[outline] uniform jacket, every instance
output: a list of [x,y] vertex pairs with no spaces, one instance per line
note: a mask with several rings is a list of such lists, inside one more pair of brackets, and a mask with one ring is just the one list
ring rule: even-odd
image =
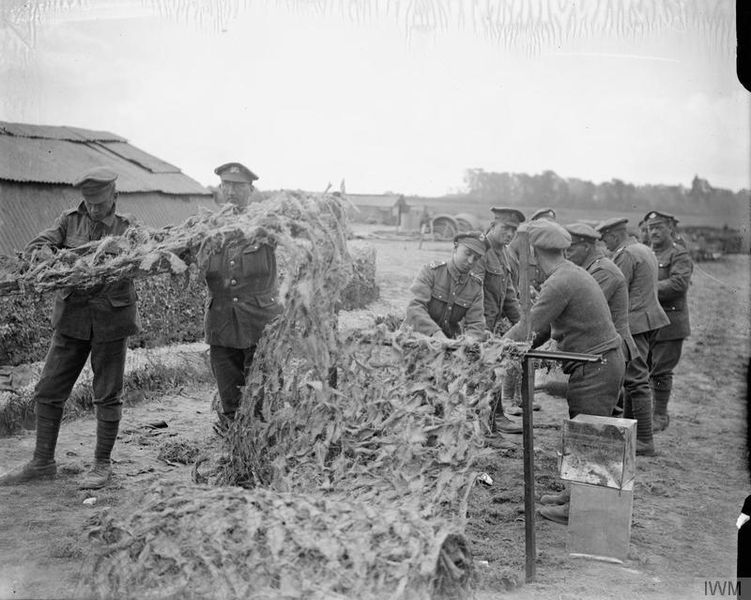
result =
[[205,318],[205,340],[208,344],[233,348],[248,348],[257,344],[267,323],[283,311],[278,296],[277,267],[275,249],[272,243],[258,243],[228,242],[221,251],[210,256],[205,266],[205,276],[209,290]]
[[623,274],[613,261],[607,258],[600,249],[594,247],[592,252],[587,256],[582,265],[585,269],[595,280],[599,285],[607,302],[615,329],[621,337],[627,350],[624,354],[627,361],[639,353],[631,334],[629,324],[629,297],[627,283]]
[[428,335],[433,335],[440,329],[448,338],[453,338],[462,333],[483,334],[485,327],[483,300],[483,280],[477,273],[460,274],[452,262],[440,261],[424,266],[410,288],[413,298],[408,305],[404,324],[411,326],[415,331]]
[[676,243],[672,243],[662,250],[655,249],[658,265],[658,278],[657,291],[658,299],[669,319],[669,324],[658,331],[656,339],[662,341],[682,339],[690,335],[690,327],[687,300],[687,294],[693,269],[693,263],[686,249]]
[[[137,311],[137,298],[132,279],[124,279],[90,289],[65,288],[57,292],[52,318],[52,325],[61,334],[77,339],[104,342],[121,339],[136,333],[141,329]],[[52,227],[43,231],[27,244],[27,250],[46,246],[58,249],[78,247],[109,235],[122,235],[132,223],[130,218],[113,212],[100,223],[91,220],[83,202],[76,208],[63,212]]]
[[505,248],[498,249],[490,248],[478,263],[474,271],[483,279],[484,299],[484,313],[487,330],[496,332],[503,316],[507,317],[513,325],[520,320],[520,309],[515,285],[513,281],[513,274],[507,257]]
[[[559,351],[599,354],[611,349],[620,348],[622,341],[614,326],[605,297],[599,285],[589,273],[567,260],[563,260],[548,277],[542,285],[539,295],[530,312],[531,329],[536,335],[536,343],[549,330],[552,338],[558,341]],[[505,335],[511,339],[522,339],[524,334],[520,322]]]
[[657,259],[649,247],[630,238],[621,246],[615,250],[612,261],[620,268],[628,284],[629,306],[629,324],[632,335],[636,335],[663,327],[670,322],[659,302],[657,292],[658,270]]
[[[520,256],[520,248],[521,238],[516,235],[508,245],[506,251],[509,266],[512,273],[514,286],[518,289],[519,282]],[[541,269],[538,267],[536,259],[531,248],[528,255],[529,264],[528,267],[528,280],[531,287],[538,291],[545,280],[545,276]]]

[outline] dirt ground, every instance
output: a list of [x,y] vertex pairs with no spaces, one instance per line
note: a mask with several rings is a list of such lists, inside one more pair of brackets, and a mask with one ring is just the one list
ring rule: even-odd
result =
[[[483,466],[493,479],[492,486],[477,485],[471,500],[468,529],[477,566],[476,597],[481,600],[546,598],[562,599],[637,598],[705,598],[704,580],[731,580],[735,571],[737,514],[751,487],[745,465],[745,416],[746,370],[749,358],[749,256],[729,256],[718,262],[697,264],[689,297],[693,331],[677,371],[669,429],[657,435],[658,457],[638,457],[630,551],[624,565],[570,557],[566,551],[566,527],[538,519],[536,528],[538,555],[536,582],[524,583],[523,473],[521,436],[507,436],[517,449],[501,451]],[[87,517],[108,506],[113,512],[132,505],[151,481],[190,480],[191,467],[158,458],[168,443],[178,441],[196,445],[212,444],[211,385],[200,384],[170,391],[126,409],[114,455],[114,479],[108,488],[92,493],[77,490],[76,479],[92,460],[95,424],[91,416],[63,423],[57,453],[59,472],[56,480],[0,489],[0,598],[82,598],[80,579],[89,548],[82,534]],[[410,282],[422,264],[449,256],[450,244],[429,242],[420,250],[415,241],[367,240],[377,248],[381,298],[368,309],[343,315],[342,326],[349,327],[369,321],[375,313],[404,313]],[[547,390],[535,394],[543,409],[535,414],[536,494],[557,489],[555,450],[560,440],[560,425],[566,414],[565,400]],[[27,460],[34,447],[33,431],[0,440],[0,472]],[[151,428],[162,420],[168,427]],[[83,501],[95,497],[94,505]]]

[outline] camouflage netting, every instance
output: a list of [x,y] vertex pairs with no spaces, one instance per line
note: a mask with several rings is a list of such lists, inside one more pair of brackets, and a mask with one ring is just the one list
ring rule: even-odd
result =
[[240,598],[252,599],[299,598],[328,600],[357,598],[363,600],[391,597],[417,599],[460,596],[469,573],[468,552],[465,540],[454,524],[423,520],[407,509],[331,499],[311,494],[286,494],[268,490],[199,486],[152,489],[128,519],[115,519],[106,512],[97,515],[88,535],[100,549],[90,560],[97,575],[92,591],[100,597],[145,599]]
[[101,514],[92,520],[94,538],[99,542],[87,581],[100,597],[396,598],[467,597],[472,558],[463,532],[468,498],[476,476],[474,463],[488,451],[483,447],[490,414],[489,400],[499,379],[490,375],[513,364],[521,348],[511,342],[442,342],[406,331],[390,332],[385,325],[343,336],[336,329],[341,294],[352,277],[340,202],[331,196],[280,194],[230,223],[218,222],[210,235],[201,227],[199,245],[182,231],[183,246],[204,253],[229,238],[271,236],[285,254],[284,313],[270,324],[257,350],[238,416],[225,438],[224,455],[212,462],[204,456],[197,461],[211,466],[202,476],[216,487],[194,486],[152,490],[133,515],[117,518]]

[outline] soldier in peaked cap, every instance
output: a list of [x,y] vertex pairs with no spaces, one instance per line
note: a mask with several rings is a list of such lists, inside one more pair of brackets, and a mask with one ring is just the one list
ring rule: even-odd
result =
[[[52,315],[53,336],[42,373],[34,392],[36,419],[36,445],[31,461],[0,478],[0,485],[11,485],[35,479],[54,477],[56,473],[55,450],[65,403],[90,354],[91,360],[95,411],[97,423],[93,466],[80,483],[81,489],[95,489],[105,486],[112,473],[110,456],[117,436],[122,408],[121,396],[128,337],[139,330],[135,288],[130,278],[87,289],[69,288],[58,291]],[[106,236],[122,235],[132,224],[131,219],[115,212],[117,172],[105,167],[98,167],[82,174],[73,184],[82,194],[82,201],[76,208],[63,212],[52,227],[42,232],[28,243],[26,251],[33,257],[37,254],[78,247]]]
[[[565,259],[564,254],[573,241],[571,234],[553,221],[539,220],[528,223],[529,239],[537,257],[539,267],[546,276],[538,297],[530,312],[530,325],[534,336],[533,346],[538,346],[550,337],[558,341],[559,350],[567,352],[601,354],[604,359],[602,363],[564,363],[563,369],[569,376],[567,399],[570,418],[582,413],[603,416],[610,416],[618,398],[625,368],[621,338],[614,326],[606,299],[596,280],[582,268]],[[568,499],[566,493],[554,497],[544,496],[540,501],[554,505],[542,507],[539,512],[541,516],[559,523],[568,523]],[[519,322],[505,336],[511,339],[522,340],[526,333]]]
[[487,245],[485,235],[480,232],[469,232],[457,235],[454,239],[454,248],[450,260],[434,262],[423,267],[410,288],[413,297],[407,307],[404,326],[410,326],[417,332],[442,339],[455,338],[462,334],[480,337],[484,334],[485,324],[483,306],[483,282],[481,276],[472,271],[472,267],[486,253]]
[[673,240],[672,233],[675,217],[663,212],[651,211],[645,216],[652,248],[657,258],[658,268],[657,295],[662,307],[667,315],[669,323],[657,332],[648,364],[650,368],[650,381],[654,402],[654,411],[653,422],[655,431],[661,431],[669,425],[669,419],[667,408],[671,393],[673,380],[673,372],[681,357],[683,340],[690,335],[690,328],[687,295],[693,269],[693,263],[686,249]]
[[601,223],[597,228],[611,253],[613,262],[619,267],[627,282],[629,302],[629,325],[636,349],[628,358],[624,394],[624,417],[637,419],[637,453],[649,455],[654,454],[652,411],[652,397],[649,387],[649,358],[655,343],[658,330],[669,322],[660,305],[657,296],[657,261],[650,249],[630,236],[627,229],[628,218],[612,218]]
[[215,174],[220,177],[220,200],[235,205],[239,208],[244,208],[248,205],[251,195],[254,190],[253,183],[259,178],[252,171],[240,163],[234,162],[230,162],[221,165],[214,170]]
[[[203,266],[208,289],[207,305],[205,315],[205,339],[210,348],[209,354],[212,371],[217,382],[221,410],[215,429],[221,436],[233,421],[240,404],[243,388],[259,341],[267,324],[282,311],[278,295],[277,264],[273,242],[233,240],[211,255]],[[216,168],[215,172],[220,178],[220,199],[232,205],[234,210],[241,212],[249,205],[256,175],[241,163],[230,162]]]
[[[483,299],[486,328],[491,333],[502,334],[501,328],[504,316],[512,325],[520,321],[520,309],[511,261],[508,251],[508,244],[513,238],[519,225],[525,220],[524,214],[514,208],[498,207],[491,207],[494,218],[485,234],[490,247],[482,259],[478,261],[475,270],[483,279]],[[507,417],[504,412],[502,394],[498,393],[493,400],[494,409],[491,428],[502,433],[522,433],[522,427]],[[505,394],[509,399],[513,398],[517,380],[512,377],[505,377],[503,383]]]

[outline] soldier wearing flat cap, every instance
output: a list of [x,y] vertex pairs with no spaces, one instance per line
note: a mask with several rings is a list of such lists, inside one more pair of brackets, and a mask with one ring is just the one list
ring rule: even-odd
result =
[[542,219],[552,221],[556,221],[556,213],[554,209],[550,208],[541,208],[533,212],[529,219],[530,221],[534,221]]
[[[242,390],[259,341],[267,324],[282,311],[278,296],[277,265],[274,245],[270,242],[254,241],[232,241],[208,258],[204,266],[208,292],[207,306],[205,316],[205,339],[210,348],[209,354],[212,371],[217,382],[221,411],[215,428],[221,435],[234,419],[241,400]],[[239,212],[245,210],[252,199],[253,182],[259,178],[243,164],[232,162],[217,167],[214,172],[221,178],[220,199],[230,204]]]
[[[534,345],[538,346],[549,337],[557,340],[560,351],[584,353],[603,354],[607,359],[607,363],[564,365],[564,371],[570,374],[567,396],[570,417],[583,413],[610,417],[618,398],[625,364],[621,348],[622,341],[614,326],[604,294],[594,278],[582,268],[565,259],[564,252],[571,244],[571,235],[559,224],[549,221],[535,221],[528,224],[528,235],[539,265],[546,277],[537,299],[530,312],[531,328],[535,335]],[[520,339],[525,335],[520,322],[505,335],[512,339]]]
[[[489,244],[489,248],[474,270],[483,278],[484,310],[486,327],[491,333],[500,334],[504,317],[513,325],[520,320],[520,309],[514,272],[508,250],[508,245],[515,235],[517,228],[526,219],[521,211],[505,207],[492,207],[493,218],[485,235]],[[494,399],[494,418],[492,424],[493,430],[505,433],[522,433],[522,427],[504,414],[502,393],[498,393]],[[509,400],[513,399],[516,385],[514,377],[505,377],[503,386]]]
[[452,255],[448,261],[440,261],[429,264],[423,267],[410,288],[413,297],[407,307],[405,320],[403,325],[412,327],[414,331],[430,336],[445,339],[455,338],[462,334],[480,337],[484,335],[485,325],[483,303],[483,281],[481,276],[471,270],[474,264],[481,259],[487,249],[487,242],[484,234],[480,232],[469,232],[455,235]]
[[[110,457],[118,432],[122,408],[121,396],[128,336],[139,332],[136,291],[131,279],[125,279],[89,289],[67,288],[57,293],[52,318],[54,333],[41,376],[34,393],[36,420],[36,444],[32,461],[0,478],[0,485],[10,485],[34,479],[52,477],[56,474],[55,449],[65,404],[89,356],[93,373],[93,399],[97,423],[93,466],[80,483],[80,489],[95,489],[105,486],[112,473]],[[83,195],[82,202],[76,208],[63,212],[52,227],[42,232],[27,244],[28,253],[53,252],[65,248],[75,248],[104,237],[121,235],[132,225],[131,218],[115,213],[117,172],[100,166],[83,174],[73,184]]]
[[669,320],[668,324],[657,332],[649,363],[650,369],[650,380],[654,401],[654,411],[653,422],[655,431],[660,431],[668,427],[669,419],[667,408],[671,393],[673,380],[673,372],[679,361],[682,351],[683,340],[690,335],[690,328],[687,295],[693,269],[693,263],[686,249],[672,240],[672,233],[675,217],[659,211],[651,211],[644,217],[647,223],[652,249],[657,257],[658,269],[657,293],[659,301]]
[[[567,395],[570,418],[582,413],[609,417],[618,399],[625,368],[621,338],[614,326],[606,299],[598,283],[587,271],[565,259],[564,252],[572,243],[572,235],[558,224],[551,221],[539,220],[529,223],[527,230],[530,242],[537,257],[538,265],[546,277],[537,300],[530,310],[530,322],[533,335],[533,346],[538,346],[550,337],[558,341],[558,348],[565,352],[600,354],[605,359],[599,363],[564,363],[563,369],[569,376]],[[541,516],[560,523],[568,522],[567,493],[550,501],[557,503],[552,506],[545,506],[539,511]],[[520,322],[505,335],[510,339],[523,340],[526,333]]]
[[652,410],[652,395],[649,388],[649,362],[659,329],[668,323],[668,319],[660,305],[657,295],[658,266],[656,258],[650,248],[638,242],[627,233],[627,218],[612,218],[601,223],[597,228],[611,253],[613,262],[619,267],[627,282],[629,299],[629,325],[637,352],[628,357],[625,383],[624,404],[624,417],[637,419],[637,452],[648,455],[654,453]]

